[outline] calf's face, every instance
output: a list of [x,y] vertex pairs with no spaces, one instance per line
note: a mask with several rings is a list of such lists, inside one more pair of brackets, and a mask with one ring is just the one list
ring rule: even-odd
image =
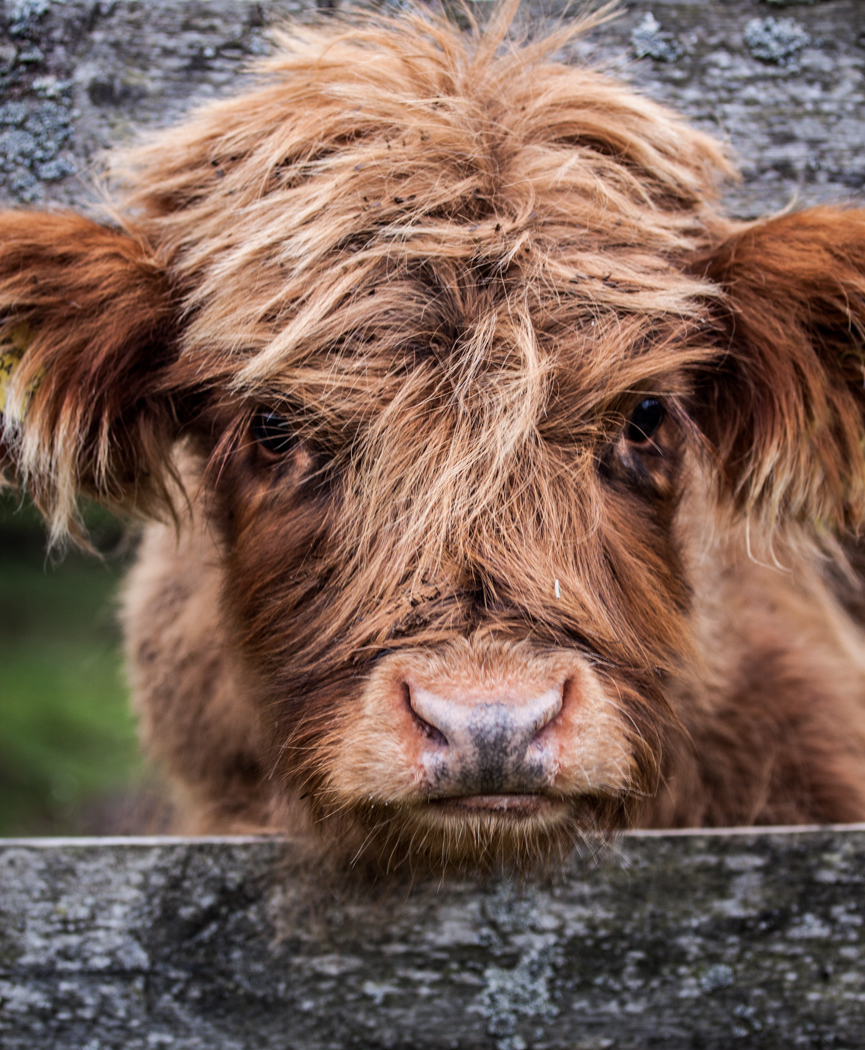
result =
[[[392,849],[409,836],[459,859],[470,828],[478,854],[509,855],[520,838],[538,851],[568,847],[578,829],[619,824],[632,799],[655,788],[665,712],[663,672],[681,652],[687,601],[673,531],[680,437],[657,397],[630,396],[627,417],[610,407],[608,431],[594,441],[552,414],[531,418],[492,479],[477,446],[502,440],[497,426],[486,420],[462,448],[452,422],[462,409],[448,405],[436,420],[423,411],[446,371],[438,364],[401,368],[402,426],[358,429],[346,451],[304,432],[281,403],[279,412],[258,407],[210,463],[212,513],[225,540],[227,613],[257,683],[257,700],[275,744],[271,767],[310,799],[320,817],[354,817]],[[569,437],[544,437],[544,422]],[[295,408],[312,430],[318,417]],[[451,465],[457,456],[466,463],[460,474]]]
[[[417,852],[468,862],[560,853],[584,830],[621,825],[632,801],[655,790],[667,713],[662,679],[687,648],[687,594],[674,525],[683,471],[687,363],[706,351],[699,318],[622,317],[570,283],[580,260],[562,260],[574,231],[568,222],[541,252],[528,241],[514,259],[504,230],[511,209],[500,205],[485,220],[488,253],[505,255],[492,278],[476,271],[477,236],[460,263],[399,259],[397,273],[370,272],[332,314],[336,331],[323,347],[305,345],[290,369],[281,361],[237,401],[222,391],[206,415],[208,511],[224,539],[226,614],[256,679],[257,700],[274,746],[269,768],[307,798],[322,822],[357,822],[367,848],[389,858]],[[683,300],[699,283],[667,269],[647,276],[668,283]],[[465,220],[458,215],[438,235],[446,244]]]
[[127,226],[114,231],[72,216],[0,217],[0,288],[13,373],[6,392],[5,467],[30,487],[60,531],[72,520],[78,492],[151,517],[170,504],[179,441],[187,494],[217,540],[224,626],[264,733],[258,762],[280,791],[310,807],[322,831],[391,863],[451,867],[524,866],[563,855],[584,832],[621,827],[656,789],[681,728],[671,684],[693,657],[688,547],[695,507],[709,516],[745,514],[844,528],[862,513],[863,472],[860,452],[865,223],[860,213],[819,211],[751,225],[729,223],[714,208],[715,180],[730,170],[713,143],[674,117],[597,74],[552,63],[554,43],[498,53],[499,28],[472,39],[445,25],[408,15],[343,36],[332,27],[285,40],[257,92],[213,107],[125,160]]

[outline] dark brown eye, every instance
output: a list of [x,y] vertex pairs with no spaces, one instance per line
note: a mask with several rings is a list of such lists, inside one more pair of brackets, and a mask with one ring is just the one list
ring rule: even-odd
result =
[[268,409],[260,409],[252,418],[250,429],[253,438],[265,451],[273,455],[284,455],[292,450],[297,446],[298,440],[295,432],[289,421],[283,416]]
[[665,411],[659,400],[648,398],[639,403],[632,413],[625,427],[625,435],[628,441],[637,444],[650,440],[659,428],[665,416]]

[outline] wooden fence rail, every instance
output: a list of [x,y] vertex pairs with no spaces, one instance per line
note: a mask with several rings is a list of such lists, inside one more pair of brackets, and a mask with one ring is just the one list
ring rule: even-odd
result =
[[[743,216],[785,206],[794,194],[802,204],[852,197],[865,185],[865,5],[859,0],[693,0],[622,0],[622,17],[591,35],[575,49],[578,57],[602,63],[655,98],[674,105],[702,127],[729,141],[740,161],[746,181],[728,195],[732,207]],[[314,0],[8,0],[0,5],[0,201],[82,203],[92,199],[87,176],[95,154],[147,128],[174,120],[196,102],[237,89],[249,61],[267,50],[268,29],[283,18],[323,17]],[[526,13],[536,22],[565,9],[564,0],[526,0]],[[318,0],[319,6],[338,7],[341,0]],[[476,2],[479,12],[491,5]]]
[[849,1048],[865,1047],[865,827],[626,835],[593,860],[583,858],[549,885],[457,884],[325,892],[288,843],[273,839],[8,840],[0,849],[0,1044],[7,1050],[331,1050],[353,1047],[398,1050],[578,1050],[668,1048]]

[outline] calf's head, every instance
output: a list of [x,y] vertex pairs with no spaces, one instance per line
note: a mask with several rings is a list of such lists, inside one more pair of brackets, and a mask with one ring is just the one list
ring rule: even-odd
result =
[[125,156],[116,176],[126,193],[115,227],[64,214],[5,213],[0,219],[0,291],[6,335],[4,470],[33,493],[60,535],[72,522],[80,493],[143,516],[187,512],[172,494],[178,469],[193,513],[218,537],[222,621],[244,671],[266,741],[260,763],[280,791],[310,807],[321,828],[388,863],[453,866],[526,865],[564,853],[581,833],[623,826],[657,790],[682,723],[669,685],[691,658],[689,537],[696,517],[751,516],[844,529],[861,518],[865,215],[823,209],[752,224],[733,224],[716,209],[716,182],[731,172],[717,146],[673,115],[597,73],[550,59],[565,38],[506,49],[503,23],[475,35],[411,14],[286,34],[255,91],[204,109],[184,126]]

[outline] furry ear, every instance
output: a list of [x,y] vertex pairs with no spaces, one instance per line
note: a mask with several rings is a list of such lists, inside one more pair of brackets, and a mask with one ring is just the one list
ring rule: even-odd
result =
[[169,454],[179,428],[165,386],[166,370],[174,355],[176,310],[166,275],[149,246],[127,233],[108,229],[78,215],[0,211],[0,380],[3,420],[0,462],[8,480],[23,482],[50,521],[54,539],[76,526],[78,495],[87,495],[117,510],[157,514],[171,504],[167,490]]
[[740,510],[767,513],[771,519],[808,521],[820,528],[859,530],[865,520],[865,425],[865,211],[820,207],[748,225],[698,262],[696,268],[725,290],[720,321],[726,354],[712,374],[704,377],[696,411],[701,427],[720,455],[724,477]]

